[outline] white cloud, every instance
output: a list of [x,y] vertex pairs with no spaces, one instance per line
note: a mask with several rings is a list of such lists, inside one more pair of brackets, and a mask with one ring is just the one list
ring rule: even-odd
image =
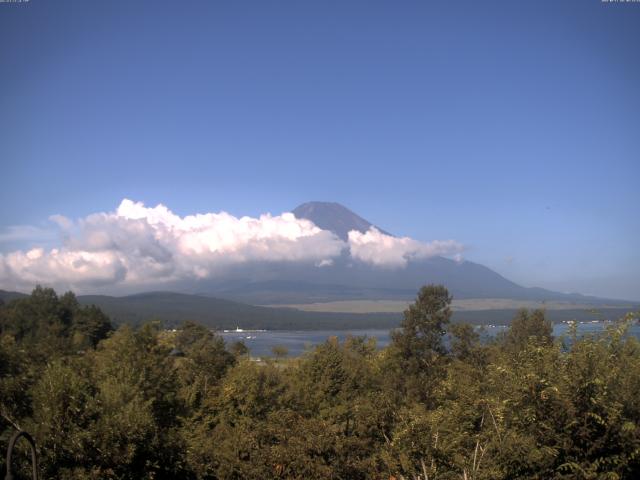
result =
[[333,259],[323,259],[315,264],[317,268],[318,267],[320,268],[325,267],[329,267],[333,265],[334,263]]
[[48,219],[58,225],[61,229],[66,230],[70,229],[73,225],[73,221],[68,218],[62,215],[57,214],[55,215],[51,215]]
[[82,289],[82,286],[120,283],[135,284],[159,283],[188,278],[207,278],[233,264],[252,262],[287,262],[306,261],[312,263],[322,262],[338,255],[347,245],[330,232],[322,230],[307,220],[297,219],[290,213],[274,216],[266,214],[256,218],[246,217],[238,218],[224,212],[193,215],[180,217],[162,205],[151,208],[125,198],[115,212],[93,214],[75,223],[64,217],[57,215],[49,217],[68,233],[63,248],[47,250],[35,249],[0,255],[0,285],[13,288],[41,283]]
[[68,251],[57,249],[53,249],[47,252],[41,248],[36,248],[25,252],[17,251],[0,258],[0,273],[3,273],[3,282],[18,286],[23,285],[33,285],[37,283],[43,283],[55,285],[76,285],[80,284],[97,285],[111,284],[123,280],[126,274],[126,269],[122,258],[115,252]]
[[0,288],[27,289],[37,283],[82,291],[92,290],[101,286],[135,286],[148,287],[168,282],[219,277],[236,265],[269,262],[303,262],[320,267],[329,268],[349,248],[353,258],[381,267],[403,267],[412,259],[459,252],[463,248],[455,241],[423,243],[409,238],[398,238],[383,234],[374,228],[365,233],[349,232],[349,239],[346,243],[329,231],[321,229],[308,220],[298,219],[290,212],[275,216],[265,214],[258,217],[236,217],[225,212],[178,216],[162,204],[148,208],[142,203],[124,199],[114,212],[96,213],[75,222],[58,214],[50,217],[63,235],[63,246],[51,249],[35,248],[0,255]]
[[406,237],[396,237],[384,234],[372,226],[367,232],[363,233],[353,230],[348,233],[351,256],[362,261],[379,266],[394,268],[403,267],[412,259],[419,259],[442,255],[449,255],[461,252],[464,248],[460,243],[450,240],[441,241],[437,240],[427,243],[422,242]]

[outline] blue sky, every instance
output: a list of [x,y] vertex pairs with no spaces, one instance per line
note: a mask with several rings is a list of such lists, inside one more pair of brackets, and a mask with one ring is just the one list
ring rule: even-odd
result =
[[603,3],[599,0],[561,1],[354,2],[67,1],[32,0],[21,4],[0,4],[0,156],[2,183],[0,194],[0,253],[54,242],[49,215],[61,214],[74,219],[115,209],[125,197],[153,206],[161,202],[180,215],[223,210],[235,215],[280,214],[307,200],[338,201],[388,231],[420,240],[453,239],[466,245],[465,258],[485,264],[518,283],[597,295],[640,300],[640,51],[640,4]]

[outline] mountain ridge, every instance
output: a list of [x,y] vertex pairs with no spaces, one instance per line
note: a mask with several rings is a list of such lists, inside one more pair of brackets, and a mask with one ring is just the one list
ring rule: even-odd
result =
[[[171,292],[179,291],[198,296],[232,301],[255,305],[281,305],[354,300],[412,300],[420,287],[427,284],[444,284],[456,299],[481,299],[494,298],[515,300],[562,301],[585,305],[599,304],[634,305],[634,301],[609,299],[575,293],[569,294],[536,287],[523,287],[482,264],[469,261],[457,261],[440,256],[418,259],[410,259],[404,267],[387,268],[356,260],[346,248],[340,255],[324,265],[300,262],[272,262],[268,261],[236,265],[223,276],[199,280],[183,284],[167,285]],[[320,228],[330,231],[344,239],[352,229],[364,233],[375,225],[337,202],[306,202],[293,209],[295,217],[309,219]],[[133,296],[128,302],[135,301]],[[150,294],[143,291],[142,295]]]
[[306,219],[311,221],[317,226],[322,229],[331,231],[344,241],[348,241],[348,234],[350,230],[355,230],[361,233],[366,233],[373,226],[383,234],[394,236],[365,219],[339,203],[335,202],[311,201],[299,205],[291,212],[299,219]]

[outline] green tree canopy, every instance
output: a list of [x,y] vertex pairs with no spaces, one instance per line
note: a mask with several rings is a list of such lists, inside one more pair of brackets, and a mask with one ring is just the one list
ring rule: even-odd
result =
[[446,327],[450,321],[451,313],[450,306],[452,299],[447,289],[440,285],[429,285],[421,288],[415,302],[404,312],[404,316],[399,329],[391,332],[390,359],[392,388],[403,396],[424,401],[428,401],[431,392],[443,374],[443,362],[447,353],[443,341]]

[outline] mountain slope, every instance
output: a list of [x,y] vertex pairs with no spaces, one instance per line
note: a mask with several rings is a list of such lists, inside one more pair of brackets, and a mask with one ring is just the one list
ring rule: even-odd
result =
[[271,265],[269,271],[262,271],[259,276],[212,284],[206,294],[252,304],[287,304],[325,302],[344,300],[412,300],[420,286],[431,283],[444,284],[456,299],[485,298],[497,298],[517,300],[566,301],[578,304],[593,304],[626,305],[632,303],[618,300],[605,299],[577,294],[566,294],[538,288],[526,288],[508,280],[485,266],[472,262],[457,262],[439,256],[417,262],[412,262],[404,269],[383,269],[360,263],[350,263],[344,259],[337,260],[331,267],[318,268],[311,265]]
[[364,233],[371,227],[374,226],[383,233],[390,235],[390,234],[369,222],[342,205],[334,202],[319,202],[315,201],[301,204],[292,211],[296,218],[310,220],[317,226],[322,229],[331,231],[345,241],[348,239],[348,231],[355,230]]
[[[574,294],[566,294],[538,288],[525,288],[509,280],[485,266],[469,261],[459,262],[439,256],[418,260],[411,260],[405,268],[384,268],[353,260],[346,251],[330,265],[319,268],[310,264],[272,263],[252,267],[252,271],[238,273],[232,282],[226,281],[211,285],[207,293],[248,303],[265,304],[310,303],[354,299],[410,299],[421,286],[430,283],[443,283],[456,298],[496,298],[545,301],[560,300],[582,303],[602,303],[602,299]],[[331,231],[345,241],[348,237],[348,231],[366,232],[373,224],[340,204],[328,202],[307,202],[292,210],[296,217],[308,219],[323,229]]]
[[22,298],[26,297],[28,295],[18,292],[9,291],[1,290],[0,288],[0,302],[4,302],[7,303],[15,299]]

